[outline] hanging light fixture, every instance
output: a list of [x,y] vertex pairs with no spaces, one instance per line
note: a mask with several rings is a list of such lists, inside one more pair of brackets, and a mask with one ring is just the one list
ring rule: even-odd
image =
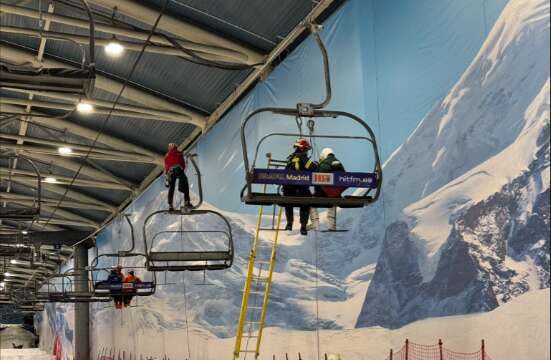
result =
[[79,102],[76,106],[77,111],[80,113],[85,114],[89,114],[93,112],[94,110],[94,108],[92,104],[84,102]]
[[72,148],[65,146],[61,147],[58,147],[58,153],[62,155],[68,155],[72,153]]
[[113,36],[113,37],[109,43],[104,47],[105,51],[105,52],[108,56],[116,58],[121,56],[124,52],[125,49],[123,45]]

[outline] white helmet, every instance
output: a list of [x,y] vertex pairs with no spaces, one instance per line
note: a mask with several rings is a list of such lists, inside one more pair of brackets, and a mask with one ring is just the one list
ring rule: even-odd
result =
[[320,161],[322,161],[326,159],[330,154],[333,154],[334,156],[334,152],[333,149],[329,148],[324,148],[321,152],[319,157]]

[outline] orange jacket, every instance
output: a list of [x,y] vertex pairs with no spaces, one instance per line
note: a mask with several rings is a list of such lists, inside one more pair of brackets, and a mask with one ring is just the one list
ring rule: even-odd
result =
[[[130,275],[130,274],[124,278],[123,283],[141,283],[141,279],[138,277],[134,275]],[[123,292],[136,292],[136,289],[123,289]]]

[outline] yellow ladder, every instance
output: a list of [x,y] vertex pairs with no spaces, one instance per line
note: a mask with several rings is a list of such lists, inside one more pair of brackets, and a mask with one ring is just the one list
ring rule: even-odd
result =
[[[270,225],[265,227],[264,206],[260,206],[256,227],[255,235],[248,261],[247,277],[245,283],[233,356],[234,360],[247,358],[247,355],[254,355],[254,359],[259,359],[260,347],[266,316],[272,280],[272,276],[276,261],[277,245],[283,209],[273,205],[273,212]],[[260,235],[268,231],[274,235],[271,240],[263,240]],[[268,154],[268,169],[273,165],[270,154]],[[264,185],[263,190],[265,193],[268,185]]]

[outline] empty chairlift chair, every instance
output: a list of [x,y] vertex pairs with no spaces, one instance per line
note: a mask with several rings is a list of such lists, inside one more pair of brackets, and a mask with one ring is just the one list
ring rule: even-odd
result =
[[[36,181],[36,187],[34,193],[34,199],[26,206],[15,206],[11,203],[9,198],[3,199],[4,195],[0,195],[0,202],[5,202],[6,206],[4,207],[0,206],[0,220],[8,220],[17,222],[24,221],[31,221],[36,220],[40,217],[41,195],[41,175],[39,170],[32,160],[24,156],[18,155],[0,155],[0,161],[8,161],[9,166],[11,169],[11,165],[15,160],[23,162],[30,165],[31,171],[37,175],[33,181]],[[0,176],[0,183],[3,185],[8,184],[11,180],[11,173],[8,169],[8,173]]]
[[[93,91],[95,76],[95,63],[94,18],[86,0],[81,0],[88,17],[90,23],[89,32],[89,39],[88,62],[86,62],[84,49],[82,49],[83,55],[83,59],[81,68],[37,68],[27,65],[13,64],[2,62],[0,64],[0,87],[30,90],[62,92],[89,97]],[[58,40],[73,42],[73,41],[62,36],[52,36],[41,34],[42,37]]]
[[[92,288],[88,270],[79,270],[69,269],[65,272],[60,274],[54,274],[44,281],[36,284],[36,296],[37,300],[47,303],[83,303],[104,302],[108,302],[112,299],[108,296],[96,296]],[[86,284],[77,288],[75,285],[77,280],[73,279],[83,274],[80,272],[86,273]]]
[[[143,235],[147,256],[146,268],[151,271],[188,271],[221,270],[229,268],[233,265],[234,251],[232,234],[230,224],[226,218],[218,212],[210,210],[193,210],[185,212],[162,210],[150,214],[144,222]],[[153,225],[166,223],[169,218],[174,219],[173,225],[177,225],[178,229],[170,230],[152,231]],[[215,229],[209,228],[200,222],[210,217],[217,220],[221,227]],[[161,249],[163,242],[172,241],[172,245],[179,245],[180,250],[165,250]],[[199,246],[198,242],[208,242],[213,239],[217,244],[215,249],[209,249]],[[197,227],[193,229],[183,225],[185,216],[185,221],[196,218]]]

